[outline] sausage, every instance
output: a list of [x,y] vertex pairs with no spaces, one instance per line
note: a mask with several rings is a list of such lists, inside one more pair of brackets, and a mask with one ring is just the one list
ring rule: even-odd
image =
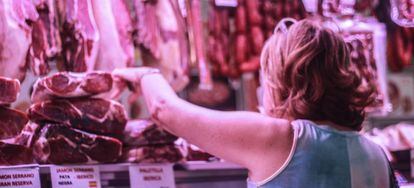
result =
[[246,3],[247,17],[249,24],[252,26],[260,25],[262,21],[262,17],[259,12],[259,5],[257,0],[247,0]]
[[224,75],[227,75],[229,71],[229,67],[227,63],[223,51],[224,53],[224,48],[222,44],[223,43],[218,42],[216,45],[216,52],[217,62],[220,66],[221,73]]
[[268,15],[266,15],[264,19],[265,23],[265,28],[269,29],[273,29],[276,25],[276,21],[272,16]]
[[212,87],[212,79],[210,71],[209,65],[206,60],[203,41],[202,30],[201,16],[200,3],[199,1],[191,1],[190,9],[189,13],[190,23],[190,28],[192,28],[192,33],[194,38],[194,42],[196,55],[198,62],[199,75],[200,81],[200,85],[201,87],[205,87],[207,88]]
[[211,36],[208,36],[207,43],[208,41],[207,50],[207,57],[211,63],[212,64],[217,64],[217,57],[215,51],[216,53],[215,45],[216,47],[216,41],[213,35],[209,35]]
[[406,66],[411,64],[412,56],[413,44],[411,43],[412,37],[412,30],[407,28],[400,28],[400,31],[397,36],[398,37],[396,41],[395,39],[395,43],[397,44],[398,50],[398,54],[399,60],[404,64],[402,65]]
[[270,29],[266,31],[265,35],[266,39],[269,39],[273,34],[273,29]]
[[229,12],[226,10],[222,10],[219,12],[219,16],[221,20],[221,28],[222,30],[220,31],[228,33],[230,29],[229,16]]
[[220,37],[219,41],[220,40],[223,47],[223,52],[225,59],[230,59],[230,53],[229,44],[230,46],[229,42],[229,38],[228,34],[224,33],[223,32],[220,36]]
[[243,73],[250,72],[254,72],[258,70],[260,66],[260,60],[259,56],[255,56],[253,57],[252,57],[247,61],[241,64],[240,65],[240,69]]
[[276,1],[276,6],[275,4],[276,9],[273,12],[276,19],[277,20],[279,20],[283,18],[285,14],[284,13],[284,4],[280,1]]
[[293,11],[292,3],[289,1],[285,1],[284,6],[283,4],[284,14],[285,12],[284,16],[289,17],[291,17],[292,16],[294,12]]
[[211,12],[210,12],[208,16],[209,16],[208,19],[208,30],[210,35],[214,35],[215,21],[217,16],[214,10],[213,12],[213,8],[214,9],[213,7]]
[[240,33],[245,33],[246,31],[247,26],[246,23],[246,11],[244,6],[238,6],[236,9],[236,16],[235,20],[236,24],[236,31]]
[[264,36],[262,31],[260,27],[256,26],[255,26],[251,28],[250,36],[252,41],[253,48],[252,49],[254,55],[259,55],[263,46],[264,40]]
[[220,13],[216,10],[214,20],[214,35],[216,36],[220,35],[220,34],[222,31],[222,21],[223,17],[222,19],[218,14]]
[[247,48],[247,37],[244,35],[238,34],[236,37],[235,61],[238,63],[242,63],[242,62],[246,61],[248,53]]
[[263,12],[266,14],[271,14],[273,10],[273,6],[274,6],[272,2],[268,0],[265,0],[263,3]]

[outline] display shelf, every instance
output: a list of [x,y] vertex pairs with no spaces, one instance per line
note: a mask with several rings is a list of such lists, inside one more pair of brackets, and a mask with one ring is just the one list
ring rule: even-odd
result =
[[[198,171],[207,170],[243,170],[244,168],[238,165],[228,162],[222,162],[214,161],[216,162],[195,161],[190,161],[192,162],[178,163],[173,166],[175,170],[181,171],[185,170],[186,171],[195,171],[200,170]],[[81,166],[98,166],[100,170],[100,172],[117,172],[128,171],[128,167],[131,165],[137,165],[137,163],[116,163],[112,164],[85,164]],[[49,173],[50,171],[50,167],[55,165],[48,164],[46,165],[23,165],[13,166],[12,168],[18,167],[26,167],[39,166],[40,168],[40,173]],[[11,168],[6,166],[4,167],[0,167],[1,168]],[[150,163],[141,163],[144,164],[152,164]],[[66,166],[70,166],[72,165],[68,165]],[[61,165],[64,166],[66,165]]]
[[395,124],[402,122],[414,123],[414,115],[390,115],[388,116],[369,116],[366,123],[368,124],[369,128],[369,129],[374,128],[383,128],[390,125]]
[[[175,183],[177,188],[186,188],[199,187],[201,188],[214,186],[219,188],[223,187],[246,187],[247,170],[237,165],[226,162],[217,162],[219,161],[212,162],[197,161],[193,162],[178,163],[173,165]],[[39,169],[41,183],[42,187],[47,188],[52,187],[51,167],[74,166],[83,166],[81,167],[95,166],[99,167],[100,182],[103,188],[120,187],[130,187],[130,174],[129,167],[132,165],[151,165],[149,164],[123,163],[117,163],[115,164],[108,164],[62,165],[38,165],[38,164],[1,167],[2,169],[25,168],[29,168],[38,167]]]

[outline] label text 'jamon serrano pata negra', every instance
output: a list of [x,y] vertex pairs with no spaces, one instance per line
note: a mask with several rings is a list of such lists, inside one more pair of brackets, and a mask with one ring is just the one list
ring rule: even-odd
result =
[[52,166],[51,169],[52,187],[65,187],[69,185],[72,187],[89,187],[93,184],[93,187],[100,188],[100,184],[99,167],[95,166]]

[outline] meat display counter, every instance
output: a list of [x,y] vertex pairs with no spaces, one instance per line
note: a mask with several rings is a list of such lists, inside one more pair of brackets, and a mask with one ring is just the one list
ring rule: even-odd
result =
[[[246,187],[247,170],[237,165],[226,162],[213,162],[196,161],[192,162],[181,163],[173,165],[173,174],[176,188],[190,188],[194,187],[201,188],[213,187],[222,188],[239,188]],[[130,166],[139,165],[131,163],[120,163],[116,164],[85,165],[80,165],[86,167],[94,166],[99,168],[100,184],[103,188],[126,188],[131,187],[130,172]],[[41,186],[47,188],[52,187],[52,180],[51,169],[56,165],[40,165],[39,167]]]

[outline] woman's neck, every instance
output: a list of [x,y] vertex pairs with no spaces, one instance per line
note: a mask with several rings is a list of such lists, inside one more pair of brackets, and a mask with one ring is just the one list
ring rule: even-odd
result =
[[326,125],[337,130],[342,131],[354,131],[353,129],[346,127],[338,125],[330,121],[312,121],[319,125]]

